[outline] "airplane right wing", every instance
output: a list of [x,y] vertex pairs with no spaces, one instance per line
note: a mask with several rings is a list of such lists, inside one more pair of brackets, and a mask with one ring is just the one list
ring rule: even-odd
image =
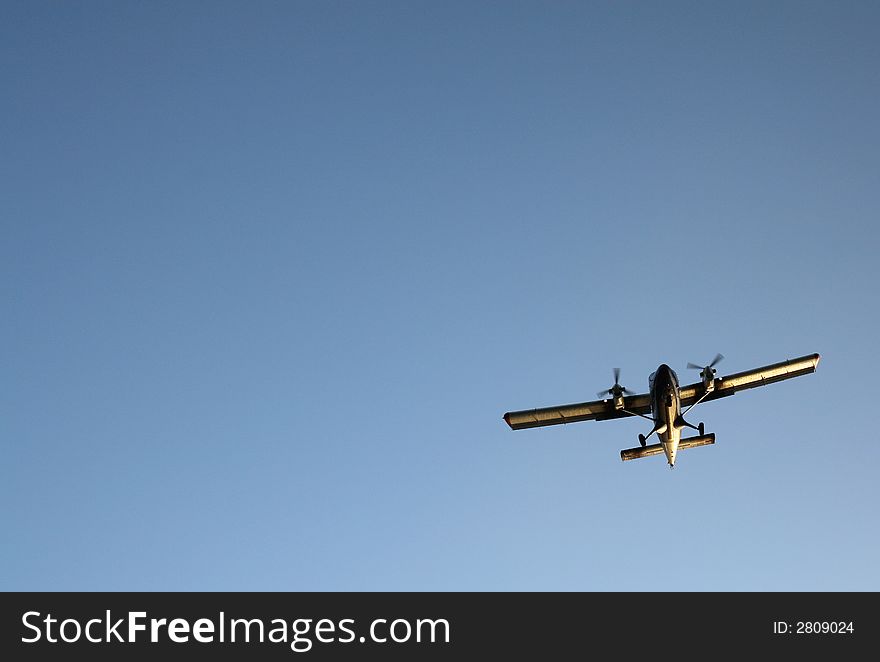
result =
[[[715,379],[713,391],[702,400],[704,402],[732,395],[740,391],[770,384],[776,382],[815,372],[821,356],[816,353]],[[705,392],[705,385],[701,382],[681,387],[680,391],[681,405],[685,407],[694,404]]]

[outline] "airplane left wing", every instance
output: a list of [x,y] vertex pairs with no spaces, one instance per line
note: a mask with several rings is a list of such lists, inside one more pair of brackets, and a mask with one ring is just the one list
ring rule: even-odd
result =
[[[740,391],[761,386],[815,372],[821,356],[816,353],[715,379],[713,389],[701,402],[705,402],[732,395]],[[681,406],[686,407],[692,405],[705,393],[705,387],[703,381],[680,388]]]
[[650,394],[640,394],[623,398],[623,407],[624,411],[616,407],[613,399],[608,399],[589,402],[526,410],[505,413],[503,417],[510,427],[514,430],[592,420],[605,420],[624,417],[634,414],[641,415],[650,414],[651,410]]

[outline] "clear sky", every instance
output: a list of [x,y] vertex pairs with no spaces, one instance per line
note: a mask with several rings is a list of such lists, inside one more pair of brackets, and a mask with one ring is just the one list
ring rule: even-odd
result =
[[[880,8],[876,2],[315,2],[4,2],[0,22],[0,203],[0,367],[0,588],[7,590],[880,590],[876,395],[880,168]],[[648,374],[664,361],[693,381],[685,363],[705,361],[723,352],[719,375],[819,351],[818,373],[699,406],[690,417],[718,435],[716,446],[683,451],[671,472],[662,457],[622,463],[618,455],[651,427],[641,418],[511,432],[500,418],[505,411],[591,400],[620,366],[623,385],[644,393]]]

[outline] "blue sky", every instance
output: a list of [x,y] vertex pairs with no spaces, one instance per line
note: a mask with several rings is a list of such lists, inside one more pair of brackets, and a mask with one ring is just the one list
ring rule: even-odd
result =
[[[556,3],[522,2],[14,3],[3,5],[0,280],[2,284],[0,409],[2,590],[847,590],[880,590],[876,412],[880,75],[877,3]],[[691,416],[717,435],[716,446],[683,452],[672,472],[660,457],[622,464],[618,451],[635,445],[647,422],[636,419],[511,432],[500,418],[508,410],[590,400],[620,366],[624,386],[643,392],[650,372],[666,361],[686,380],[685,363],[709,361],[720,350],[720,375],[819,351],[818,373],[701,406]]]

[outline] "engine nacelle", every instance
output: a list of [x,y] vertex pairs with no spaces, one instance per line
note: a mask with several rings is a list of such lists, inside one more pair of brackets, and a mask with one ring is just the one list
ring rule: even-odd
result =
[[715,375],[716,371],[712,368],[707,367],[701,372],[701,376],[704,386],[706,393],[710,393],[714,390],[715,382]]

